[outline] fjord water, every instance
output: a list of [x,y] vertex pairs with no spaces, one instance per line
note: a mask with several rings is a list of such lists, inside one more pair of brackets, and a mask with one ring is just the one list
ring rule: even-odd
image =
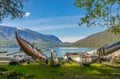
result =
[[[63,57],[63,55],[67,52],[83,52],[95,50],[96,48],[82,47],[53,47],[55,48],[50,48],[56,51],[57,53],[58,58],[59,57]],[[0,48],[0,51],[6,50],[8,54],[9,53],[13,53],[19,51],[19,48]],[[50,57],[50,51],[46,51],[46,49],[42,49],[45,54],[49,57]],[[2,55],[1,53],[0,58]]]

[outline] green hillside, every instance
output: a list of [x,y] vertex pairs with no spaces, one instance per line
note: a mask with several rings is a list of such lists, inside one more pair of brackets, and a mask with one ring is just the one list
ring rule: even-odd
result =
[[56,44],[59,44],[63,42],[57,37],[53,35],[44,34],[33,31],[29,29],[22,28],[18,27],[20,28],[16,27],[6,26],[0,25],[0,48],[9,47],[7,48],[11,47],[14,48],[19,47],[18,43],[17,42],[15,36],[16,38],[15,32],[17,31],[20,36],[21,37],[26,40],[33,44],[34,44],[38,47],[42,48],[46,48],[56,46]]
[[[5,39],[0,38],[0,48],[18,48],[19,46],[16,40],[17,39],[13,39],[3,40]],[[53,43],[49,43],[38,40],[30,40],[29,42],[36,45],[37,47],[42,48],[47,48],[56,46],[57,45]]]
[[120,40],[120,34],[117,34],[111,33],[107,31],[102,31],[104,32],[100,32],[89,36],[76,42],[71,45],[77,47],[82,47],[80,46],[85,47],[99,47],[104,45],[107,44],[118,41]]

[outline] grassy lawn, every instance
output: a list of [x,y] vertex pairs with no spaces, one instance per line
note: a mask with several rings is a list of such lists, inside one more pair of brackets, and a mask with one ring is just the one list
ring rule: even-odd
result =
[[[16,65],[12,66],[8,65],[0,65],[0,68],[5,68],[9,70],[7,71],[14,71],[18,73],[22,73],[23,76],[23,74],[27,77],[21,79],[119,79],[120,77],[120,66],[116,66],[108,65],[100,64],[96,63],[91,65],[92,66],[81,66],[78,64],[73,62],[70,64],[71,63],[66,63],[60,67],[52,67],[48,65],[43,65],[45,66],[36,64],[25,65],[27,64],[21,65]],[[0,79],[6,79],[6,78],[10,79],[14,79],[16,78],[9,77],[5,77],[2,75],[0,75]],[[0,72],[2,71],[1,69]]]

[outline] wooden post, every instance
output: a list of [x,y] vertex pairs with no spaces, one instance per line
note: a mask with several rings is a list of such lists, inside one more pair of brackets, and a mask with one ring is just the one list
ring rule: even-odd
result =
[[51,53],[51,66],[57,66],[58,64],[58,60],[56,51],[52,50]]

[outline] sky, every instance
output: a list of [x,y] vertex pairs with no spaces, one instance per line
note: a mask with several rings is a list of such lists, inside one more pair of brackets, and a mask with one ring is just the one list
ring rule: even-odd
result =
[[86,37],[90,35],[95,33],[100,32],[106,29],[106,27],[102,27],[92,26],[91,27],[79,26],[78,24],[80,20],[80,18],[84,16],[86,12],[84,9],[81,9],[75,6],[74,3],[75,0],[29,0],[26,2],[24,2],[24,9],[23,9],[26,13],[22,19],[16,19],[12,20],[8,18],[3,20],[4,21],[0,24],[3,25],[15,27],[21,26],[19,27],[24,28],[30,29],[37,32],[45,34],[49,34],[57,36],[61,41],[66,42],[74,42]]

